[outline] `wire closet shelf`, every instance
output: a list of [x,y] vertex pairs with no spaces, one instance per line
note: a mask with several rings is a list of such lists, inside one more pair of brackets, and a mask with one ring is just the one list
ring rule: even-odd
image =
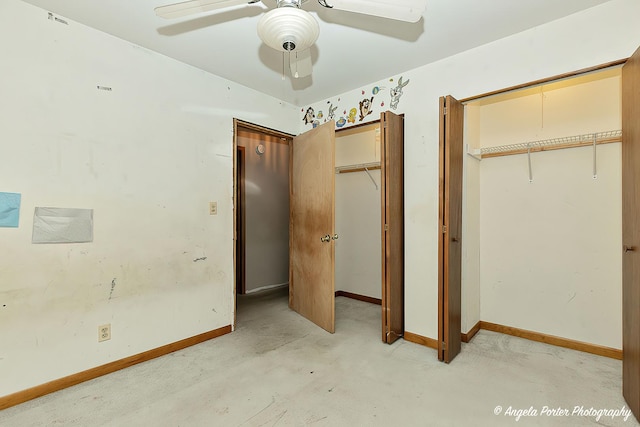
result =
[[592,145],[595,143],[600,144],[614,142],[621,142],[622,130],[613,130],[609,131],[601,132],[563,137],[498,146],[481,148],[480,153],[481,157],[488,157],[512,154],[521,154],[533,152],[557,149]]

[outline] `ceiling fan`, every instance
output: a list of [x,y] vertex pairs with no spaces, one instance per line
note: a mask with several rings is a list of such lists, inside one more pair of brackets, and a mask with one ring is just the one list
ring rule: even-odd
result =
[[[300,7],[309,0],[275,0],[276,7],[264,14],[258,23],[257,30],[259,37],[265,44],[274,49],[289,54],[289,60],[291,73],[294,78],[310,76],[312,67],[310,48],[318,38],[319,32],[319,25],[315,18],[308,12]],[[322,7],[409,22],[418,22],[426,8],[426,0],[317,0]],[[192,0],[154,8],[157,16],[168,19],[179,18],[193,14],[221,9],[244,4],[249,5],[260,3],[262,0]]]

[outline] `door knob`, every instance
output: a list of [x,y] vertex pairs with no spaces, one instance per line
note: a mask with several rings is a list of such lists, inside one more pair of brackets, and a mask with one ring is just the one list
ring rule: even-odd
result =
[[623,248],[625,253],[628,252],[634,252],[636,251],[636,247],[634,246],[630,246],[624,245]]
[[320,239],[322,243],[323,242],[326,243],[326,242],[330,242],[331,238],[332,237],[328,234],[326,235]]
[[331,240],[337,240],[339,238],[338,234],[334,234],[331,238],[333,239]]

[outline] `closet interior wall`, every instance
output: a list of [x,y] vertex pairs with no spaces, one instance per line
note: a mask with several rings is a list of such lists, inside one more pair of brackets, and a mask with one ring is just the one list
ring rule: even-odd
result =
[[335,192],[336,231],[340,238],[336,242],[336,254],[335,287],[336,291],[342,291],[373,298],[381,299],[381,199],[380,188],[381,178],[379,166],[380,158],[380,129],[379,122],[342,131],[336,133],[336,169]]
[[[594,147],[590,146],[479,159],[470,155],[465,156],[465,183],[463,213],[463,333],[480,320],[618,349],[621,349],[621,150],[618,142],[596,146],[597,173],[594,178]],[[620,67],[475,101],[466,105],[466,126],[465,141],[468,153],[476,153],[483,148],[621,129]]]

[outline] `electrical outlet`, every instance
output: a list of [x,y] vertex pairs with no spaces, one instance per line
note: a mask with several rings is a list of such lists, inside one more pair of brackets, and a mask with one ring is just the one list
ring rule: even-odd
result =
[[217,215],[217,202],[210,202],[209,205],[209,209],[210,215]]
[[104,324],[106,325],[102,325],[98,326],[98,342],[101,342],[106,341],[111,339],[111,325],[109,324]]

